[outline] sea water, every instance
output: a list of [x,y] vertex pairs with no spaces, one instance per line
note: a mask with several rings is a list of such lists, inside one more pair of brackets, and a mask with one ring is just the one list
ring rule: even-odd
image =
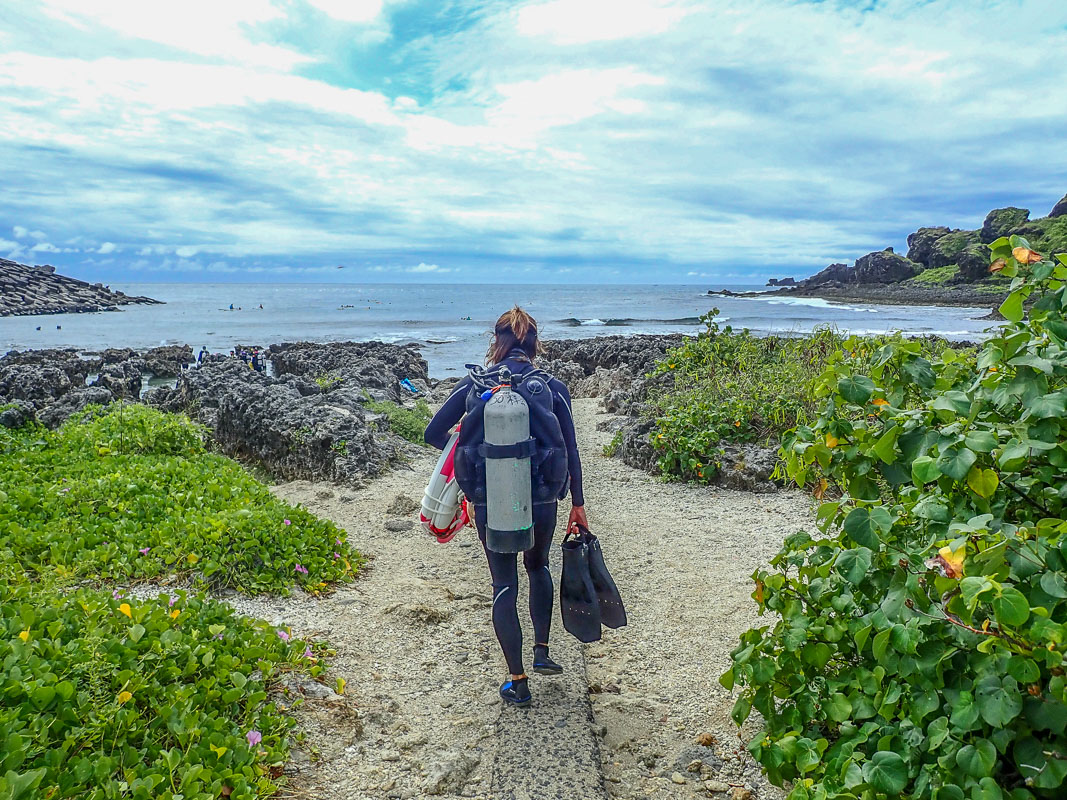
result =
[[[148,348],[164,344],[189,344],[196,351],[205,346],[212,352],[227,352],[237,346],[261,346],[288,341],[378,340],[396,343],[420,343],[433,377],[462,373],[464,364],[483,360],[495,319],[516,303],[536,317],[543,338],[581,338],[607,334],[674,333],[695,334],[704,329],[699,317],[717,306],[721,324],[763,333],[803,334],[822,324],[857,333],[899,331],[913,335],[937,335],[952,339],[980,339],[993,323],[980,319],[990,308],[919,307],[832,301],[772,294],[748,298],[708,296],[707,286],[635,285],[249,284],[113,284],[130,295],[145,295],[164,301],[166,305],[126,306],[116,312],[0,318],[0,351],[64,346],[96,351],[108,347]],[[760,287],[732,286],[736,292]]]

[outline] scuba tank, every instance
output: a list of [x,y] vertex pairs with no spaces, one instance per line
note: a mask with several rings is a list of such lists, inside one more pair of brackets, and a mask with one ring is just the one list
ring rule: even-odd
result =
[[532,482],[531,459],[535,443],[530,434],[530,414],[526,400],[511,387],[511,371],[503,367],[500,372],[500,385],[487,401],[484,410],[484,442],[479,448],[485,457],[487,513],[486,523],[486,545],[489,550],[502,553],[517,553],[531,548],[534,543],[532,512]]

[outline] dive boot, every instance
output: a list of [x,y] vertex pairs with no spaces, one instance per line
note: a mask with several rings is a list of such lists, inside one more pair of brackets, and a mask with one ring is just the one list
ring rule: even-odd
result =
[[534,648],[533,672],[544,675],[557,675],[562,674],[564,670],[562,666],[552,660],[549,656],[547,646],[537,645]]
[[560,610],[564,628],[580,641],[588,643],[601,640],[601,622],[599,604],[589,570],[589,548],[580,536],[567,533],[561,545],[563,561],[560,583]]
[[506,681],[502,684],[499,691],[500,695],[507,703],[518,706],[525,706],[531,703],[532,697],[528,687],[528,678],[515,679]]

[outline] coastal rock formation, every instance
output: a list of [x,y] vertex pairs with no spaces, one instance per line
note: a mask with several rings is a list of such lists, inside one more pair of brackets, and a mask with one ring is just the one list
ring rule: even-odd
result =
[[346,388],[358,392],[366,390],[372,399],[399,402],[410,395],[398,384],[402,380],[428,382],[428,366],[416,345],[393,345],[373,342],[338,342],[326,344],[303,342],[272,345],[266,350],[277,376],[292,375],[327,386],[343,381]]
[[856,260],[853,279],[860,283],[894,283],[904,280],[917,274],[921,271],[921,267],[914,262],[894,252],[892,248],[887,248],[883,251],[870,253]]
[[835,263],[828,266],[819,272],[805,280],[800,282],[800,287],[816,287],[831,283],[845,283],[851,281],[852,273],[847,264],[841,263]]
[[329,345],[304,343],[277,346],[275,367],[281,374],[276,379],[249,369],[243,362],[230,359],[183,371],[174,389],[154,389],[145,394],[144,402],[168,411],[183,410],[208,427],[224,452],[234,457],[253,459],[280,479],[322,479],[359,486],[365,478],[380,474],[412,446],[388,431],[387,420],[363,407],[366,396],[398,402],[404,398],[397,382],[403,377],[426,380],[426,364],[415,348],[377,343],[346,342]]
[[908,235],[907,240],[908,247],[907,258],[914,262],[929,266],[930,259],[934,252],[937,240],[951,232],[949,228],[942,226],[935,227],[921,227],[915,232]]
[[773,278],[769,279],[766,285],[771,286],[793,286],[797,283],[795,279],[791,277],[781,278],[782,279]]
[[75,388],[61,396],[57,401],[46,407],[36,415],[42,424],[52,428],[59,426],[71,416],[89,405],[107,405],[117,398],[107,389],[101,386]]
[[687,337],[682,334],[661,335],[606,336],[584,339],[547,340],[542,342],[543,352],[540,363],[544,368],[564,383],[575,397],[602,397],[616,390],[631,388],[662,359],[668,350],[684,343]]
[[1048,216],[1050,218],[1054,218],[1062,216],[1067,216],[1067,194],[1060,200],[1059,200],[1050,212]]
[[131,297],[98,283],[93,284],[56,274],[55,268],[49,265],[33,267],[5,259],[0,259],[0,316],[107,311],[118,310],[118,306],[129,304],[155,304],[161,302],[147,297]]
[[987,244],[1002,236],[1009,235],[1029,220],[1029,210],[1015,207],[1007,207],[990,211],[983,223],[980,234],[982,242]]

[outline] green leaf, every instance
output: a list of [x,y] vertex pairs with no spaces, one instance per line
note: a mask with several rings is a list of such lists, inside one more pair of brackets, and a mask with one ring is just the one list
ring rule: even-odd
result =
[[975,778],[990,776],[996,763],[996,750],[993,744],[985,739],[979,739],[973,744],[964,745],[956,754],[956,763],[969,775]]
[[143,625],[138,623],[132,626],[130,630],[130,639],[136,643],[143,637],[146,631]]
[[897,459],[896,448],[896,444],[900,431],[899,425],[894,425],[885,432],[875,443],[871,450],[886,464],[891,464]]
[[874,790],[891,795],[898,795],[903,792],[908,782],[908,771],[906,763],[897,753],[886,751],[879,751],[874,753],[869,761],[863,765],[863,776]]
[[996,437],[992,432],[983,430],[975,430],[967,434],[965,441],[967,448],[978,453],[989,453],[996,448],[998,441]]
[[1028,409],[1030,416],[1041,419],[1063,417],[1067,411],[1067,393],[1061,391],[1056,393],[1045,395],[1036,399],[1029,404]]
[[852,584],[858,584],[866,575],[871,565],[872,557],[872,551],[864,546],[841,551],[835,561],[834,569]]
[[999,312],[1008,320],[1014,322],[1019,322],[1023,316],[1023,304],[1024,296],[1021,290],[1014,290],[1002,303],[999,308]]
[[868,377],[852,375],[838,380],[838,391],[847,402],[857,405],[864,405],[872,395],[875,389],[875,384]]
[[835,691],[830,697],[828,701],[823,705],[828,717],[836,722],[843,722],[849,719],[852,712],[852,704],[844,694]]
[[999,484],[999,478],[996,472],[991,469],[981,469],[977,467],[972,467],[967,476],[967,484],[975,493],[984,498],[989,498],[994,494]]
[[942,474],[938,467],[935,459],[929,456],[920,456],[913,461],[911,469],[912,479],[915,485],[920,487],[936,479]]
[[1026,622],[1030,615],[1030,607],[1026,596],[1013,587],[1003,587],[1000,596],[994,599],[992,604],[997,621],[1002,625],[1013,626],[1019,626]]
[[905,362],[903,367],[904,372],[914,380],[916,384],[925,389],[932,387],[935,381],[935,377],[933,369],[929,361],[921,357],[915,357]]
[[1067,597],[1067,582],[1062,574],[1050,571],[1046,571],[1041,575],[1040,582],[1041,588],[1048,594],[1053,597],[1062,599]]
[[968,608],[973,609],[982,595],[993,592],[995,588],[990,580],[984,576],[968,576],[960,580],[959,587],[962,596]]
[[944,474],[956,480],[964,480],[976,460],[975,453],[964,447],[950,447],[939,456],[937,465]]
[[995,675],[989,675],[980,680],[975,693],[982,719],[995,728],[1006,726],[1012,720],[1022,711],[1022,695],[1015,680],[1009,676],[999,677]]
[[872,510],[864,507],[853,509],[846,518],[843,526],[847,535],[859,544],[871,550],[876,550],[880,547],[879,531],[888,531],[892,523],[889,513],[881,507],[877,507]]

